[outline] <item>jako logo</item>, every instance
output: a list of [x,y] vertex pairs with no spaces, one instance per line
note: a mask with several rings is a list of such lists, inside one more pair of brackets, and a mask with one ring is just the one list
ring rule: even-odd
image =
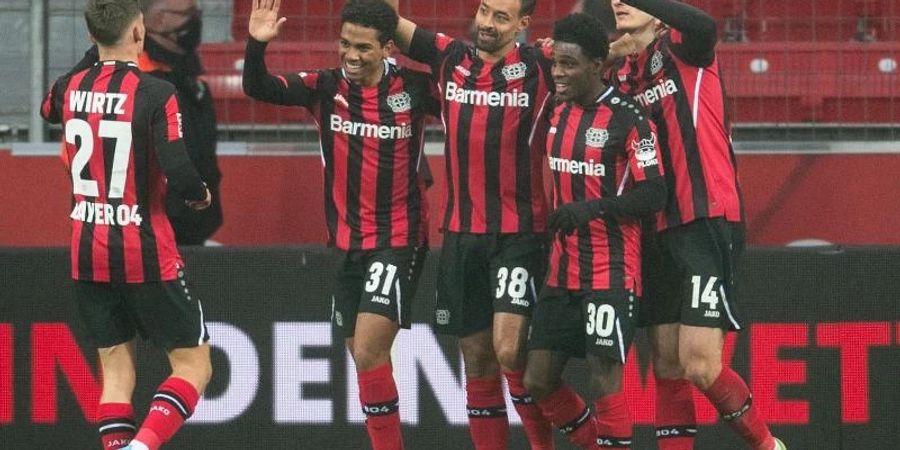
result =
[[638,94],[634,97],[642,106],[647,107],[655,103],[661,99],[669,96],[678,92],[678,88],[674,81],[666,78],[663,78],[658,81],[656,85]]

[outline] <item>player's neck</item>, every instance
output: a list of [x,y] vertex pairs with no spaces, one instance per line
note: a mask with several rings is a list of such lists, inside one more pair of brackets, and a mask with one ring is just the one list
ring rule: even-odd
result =
[[381,81],[385,75],[387,67],[387,62],[384,60],[382,60],[379,69],[370,76],[358,82],[359,85],[365,87],[373,87],[378,85]]
[[120,61],[137,63],[140,52],[132,46],[124,47],[125,46],[106,47],[100,46],[98,49],[100,61]]
[[658,30],[656,26],[651,23],[641,29],[631,33],[631,35],[635,42],[635,46],[639,52],[646,48],[652,42],[656,39]]
[[501,60],[505,58],[507,54],[514,50],[518,44],[516,41],[512,41],[511,43],[499,50],[495,52],[487,52],[483,50],[476,47],[476,53],[479,58],[489,64],[494,64]]
[[601,82],[600,82],[593,86],[592,86],[584,96],[574,101],[578,105],[582,107],[589,107],[597,103],[603,93],[604,93],[608,86]]

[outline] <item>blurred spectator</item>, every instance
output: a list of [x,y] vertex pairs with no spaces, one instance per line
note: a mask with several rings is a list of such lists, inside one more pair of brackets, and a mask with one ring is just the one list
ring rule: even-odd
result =
[[196,0],[144,0],[144,21],[147,32],[144,52],[139,61],[141,70],[170,82],[176,88],[183,118],[184,139],[191,160],[212,193],[213,202],[211,207],[201,211],[189,209],[177,196],[167,195],[167,213],[172,224],[178,245],[203,245],[221,225],[223,219],[219,188],[221,177],[216,158],[217,135],[216,120],[212,96],[206,82],[197,78],[205,72],[197,52],[202,32],[202,12],[199,8]]

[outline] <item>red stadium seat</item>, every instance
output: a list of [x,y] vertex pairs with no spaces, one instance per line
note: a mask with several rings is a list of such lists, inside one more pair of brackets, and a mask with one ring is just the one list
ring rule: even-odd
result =
[[866,44],[850,42],[841,44],[830,43],[724,44],[720,45],[719,53],[734,121],[738,123],[801,123],[895,123],[900,121],[900,107],[894,106],[895,100],[900,94],[900,70],[896,67],[900,59],[900,43],[883,44],[875,43]]

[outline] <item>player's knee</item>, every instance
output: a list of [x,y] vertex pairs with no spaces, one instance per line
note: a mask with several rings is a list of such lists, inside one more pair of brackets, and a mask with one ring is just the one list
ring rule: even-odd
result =
[[692,358],[684,363],[684,377],[701,390],[706,390],[713,384],[721,369],[722,365],[711,359],[705,358]]
[[463,355],[465,365],[466,377],[479,378],[495,374],[499,371],[498,361],[493,349],[489,343],[475,342],[468,342],[464,343],[461,341],[461,348]]
[[653,362],[653,370],[656,378],[671,379],[679,379],[685,376],[683,367],[677,356],[665,355],[654,355]]
[[374,349],[357,345],[353,351],[353,356],[357,371],[367,371],[378,367],[388,362],[390,358],[390,349]]
[[496,358],[503,370],[508,371],[516,371],[521,369],[523,356],[520,348],[514,345],[500,345],[496,350]]
[[548,374],[540,373],[535,370],[526,370],[523,380],[524,387],[528,393],[535,401],[539,401],[551,394],[558,388],[559,380],[553,380]]

